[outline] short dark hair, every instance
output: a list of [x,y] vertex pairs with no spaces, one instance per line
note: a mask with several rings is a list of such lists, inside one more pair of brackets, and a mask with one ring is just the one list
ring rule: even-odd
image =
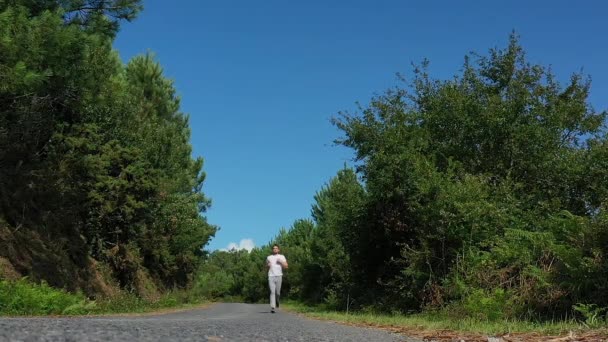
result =
[[277,244],[273,244],[272,248],[276,247],[279,248],[281,247]]

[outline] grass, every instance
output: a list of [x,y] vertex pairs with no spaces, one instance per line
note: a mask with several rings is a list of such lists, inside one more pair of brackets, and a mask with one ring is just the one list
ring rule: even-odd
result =
[[196,297],[185,291],[176,291],[165,294],[155,301],[146,301],[132,294],[124,293],[116,297],[94,301],[86,298],[82,293],[71,293],[51,287],[44,283],[35,284],[24,278],[17,281],[0,280],[0,315],[11,316],[56,315],[90,315],[132,313],[144,313],[166,309],[189,308],[208,303],[205,299]]
[[445,335],[451,338],[456,336],[461,337],[466,336],[472,339],[476,335],[493,336],[520,335],[524,339],[529,336],[538,338],[538,335],[561,335],[574,333],[578,334],[608,337],[608,332],[606,324],[591,329],[584,324],[574,320],[547,322],[538,322],[515,320],[489,321],[476,320],[472,318],[458,319],[453,318],[444,313],[425,313],[405,315],[401,314],[384,314],[357,312],[348,314],[341,312],[327,310],[321,307],[312,307],[296,302],[289,302],[284,305],[286,309],[306,315],[313,318],[333,321],[355,325],[380,327],[414,336],[436,337],[440,335]]
[[158,300],[151,302],[143,299],[132,294],[125,293],[113,298],[100,300],[96,302],[96,309],[87,314],[117,314],[128,313],[132,314],[162,311],[168,309],[184,309],[198,307],[211,302],[203,298],[197,298],[185,291],[174,291],[162,295]]

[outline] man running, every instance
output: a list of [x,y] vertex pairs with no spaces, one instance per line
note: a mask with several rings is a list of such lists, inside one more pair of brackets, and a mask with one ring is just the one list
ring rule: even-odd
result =
[[279,306],[280,293],[282,281],[282,270],[288,268],[288,264],[285,257],[281,254],[279,254],[280,250],[279,246],[275,243],[272,248],[272,255],[267,256],[266,262],[268,269],[268,280],[270,291],[270,299],[271,313],[275,313],[275,309]]

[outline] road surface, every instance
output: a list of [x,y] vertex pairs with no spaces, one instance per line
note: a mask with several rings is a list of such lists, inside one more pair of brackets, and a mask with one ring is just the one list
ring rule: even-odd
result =
[[224,303],[212,305],[208,308],[191,310],[174,313],[144,316],[55,318],[0,318],[0,341],[215,341],[399,341],[413,342],[418,340],[380,330],[353,327],[327,322],[309,319],[282,311],[271,314],[267,305],[255,304]]

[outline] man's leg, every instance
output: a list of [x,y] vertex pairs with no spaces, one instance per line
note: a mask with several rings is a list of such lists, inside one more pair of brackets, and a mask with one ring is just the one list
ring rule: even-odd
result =
[[276,307],[278,308],[280,305],[280,297],[282,281],[282,276],[277,276],[276,279],[276,288],[275,292],[276,302]]
[[271,311],[274,311],[276,304],[275,300],[276,300],[275,296],[276,290],[276,284],[274,280],[274,278],[276,278],[277,277],[272,276],[268,277],[268,281],[270,290],[270,301]]

